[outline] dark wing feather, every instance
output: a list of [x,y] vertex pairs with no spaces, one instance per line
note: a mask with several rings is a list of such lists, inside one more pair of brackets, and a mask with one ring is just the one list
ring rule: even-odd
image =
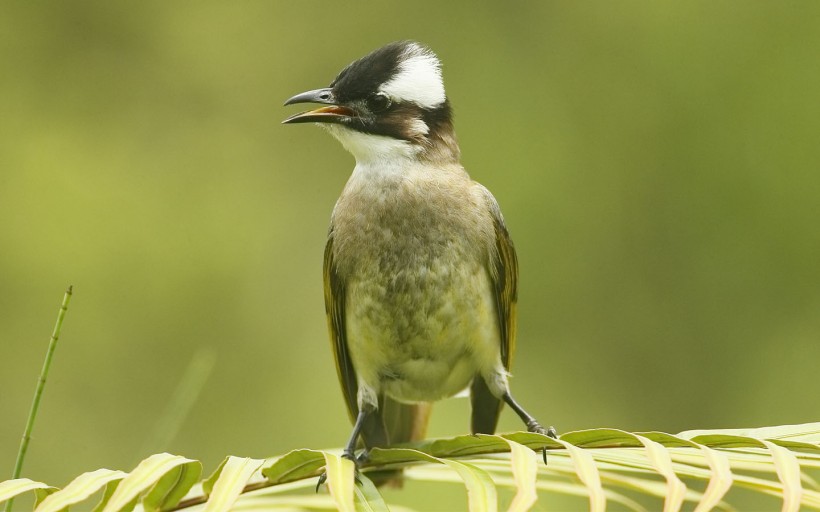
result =
[[333,259],[333,234],[332,229],[328,236],[324,254],[324,278],[325,306],[330,337],[338,376],[350,417],[353,423],[358,415],[357,396],[357,381],[355,372],[347,347],[345,319],[345,284],[337,272]]
[[[494,198],[486,191],[487,201],[493,217],[495,240],[495,253],[491,259],[488,270],[493,284],[499,328],[501,359],[506,370],[510,369],[515,348],[518,269],[517,257],[514,246],[505,225],[499,208]],[[494,396],[481,376],[476,376],[471,387],[472,423],[472,432],[494,434],[503,403],[499,398]]]

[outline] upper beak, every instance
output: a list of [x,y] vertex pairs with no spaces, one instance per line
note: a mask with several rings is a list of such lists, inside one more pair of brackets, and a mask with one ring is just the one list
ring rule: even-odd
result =
[[330,88],[324,88],[301,93],[296,95],[287,100],[283,105],[289,105],[299,103],[314,103],[327,104],[329,106],[299,113],[289,117],[282,122],[284,124],[310,122],[322,122],[337,123],[344,119],[355,116],[355,111],[348,107],[337,104],[334,94]]

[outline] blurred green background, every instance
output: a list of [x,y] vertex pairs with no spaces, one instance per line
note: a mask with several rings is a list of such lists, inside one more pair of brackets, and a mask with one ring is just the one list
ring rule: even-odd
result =
[[[10,473],[51,329],[66,285],[76,286],[23,474],[59,486],[83,471],[104,467],[127,469],[150,453],[166,450],[204,460],[208,472],[227,454],[264,457],[299,447],[341,447],[350,429],[335,375],[323,311],[321,263],[329,214],[354,162],[337,143],[316,127],[279,125],[294,109],[281,106],[286,97],[327,84],[345,64],[390,41],[411,37],[430,45],[442,59],[466,168],[500,200],[521,261],[519,345],[512,389],[533,414],[562,431],[598,427],[677,432],[685,429],[753,426],[818,421],[820,340],[820,2],[552,2],[464,4],[425,1],[372,3],[243,1],[239,2],[4,2],[0,11],[0,465]],[[194,353],[203,347],[216,353],[214,370],[174,440],[163,446],[145,445]],[[452,400],[437,406],[430,432],[434,437],[461,434],[468,430],[468,401]],[[520,429],[519,421],[507,410],[500,428]]]

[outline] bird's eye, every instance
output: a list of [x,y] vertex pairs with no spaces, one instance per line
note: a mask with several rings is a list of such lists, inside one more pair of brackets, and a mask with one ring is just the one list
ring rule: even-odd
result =
[[390,99],[386,94],[379,92],[370,95],[367,99],[367,105],[370,110],[375,113],[381,112],[389,108],[392,103]]

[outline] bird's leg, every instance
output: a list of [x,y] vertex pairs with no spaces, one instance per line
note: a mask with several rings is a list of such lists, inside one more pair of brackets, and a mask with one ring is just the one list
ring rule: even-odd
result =
[[[557,431],[551,426],[545,429],[540,423],[521,406],[517,403],[508,391],[502,395],[502,399],[511,407],[526,425],[529,432],[538,433],[552,438],[557,440]],[[547,464],[547,453],[545,447],[542,452],[544,462]]]
[[[364,423],[371,411],[360,409],[349,440],[343,452],[342,457],[347,459],[353,462],[355,467],[355,477],[358,482],[358,471],[359,465],[367,459],[367,449],[362,455],[360,459],[355,456],[355,451]],[[323,472],[320,476],[316,488],[317,493],[319,489],[327,479],[327,473]]]
[[363,407],[359,412],[350,437],[342,456],[356,463],[355,451],[363,426],[368,415],[370,412]]

